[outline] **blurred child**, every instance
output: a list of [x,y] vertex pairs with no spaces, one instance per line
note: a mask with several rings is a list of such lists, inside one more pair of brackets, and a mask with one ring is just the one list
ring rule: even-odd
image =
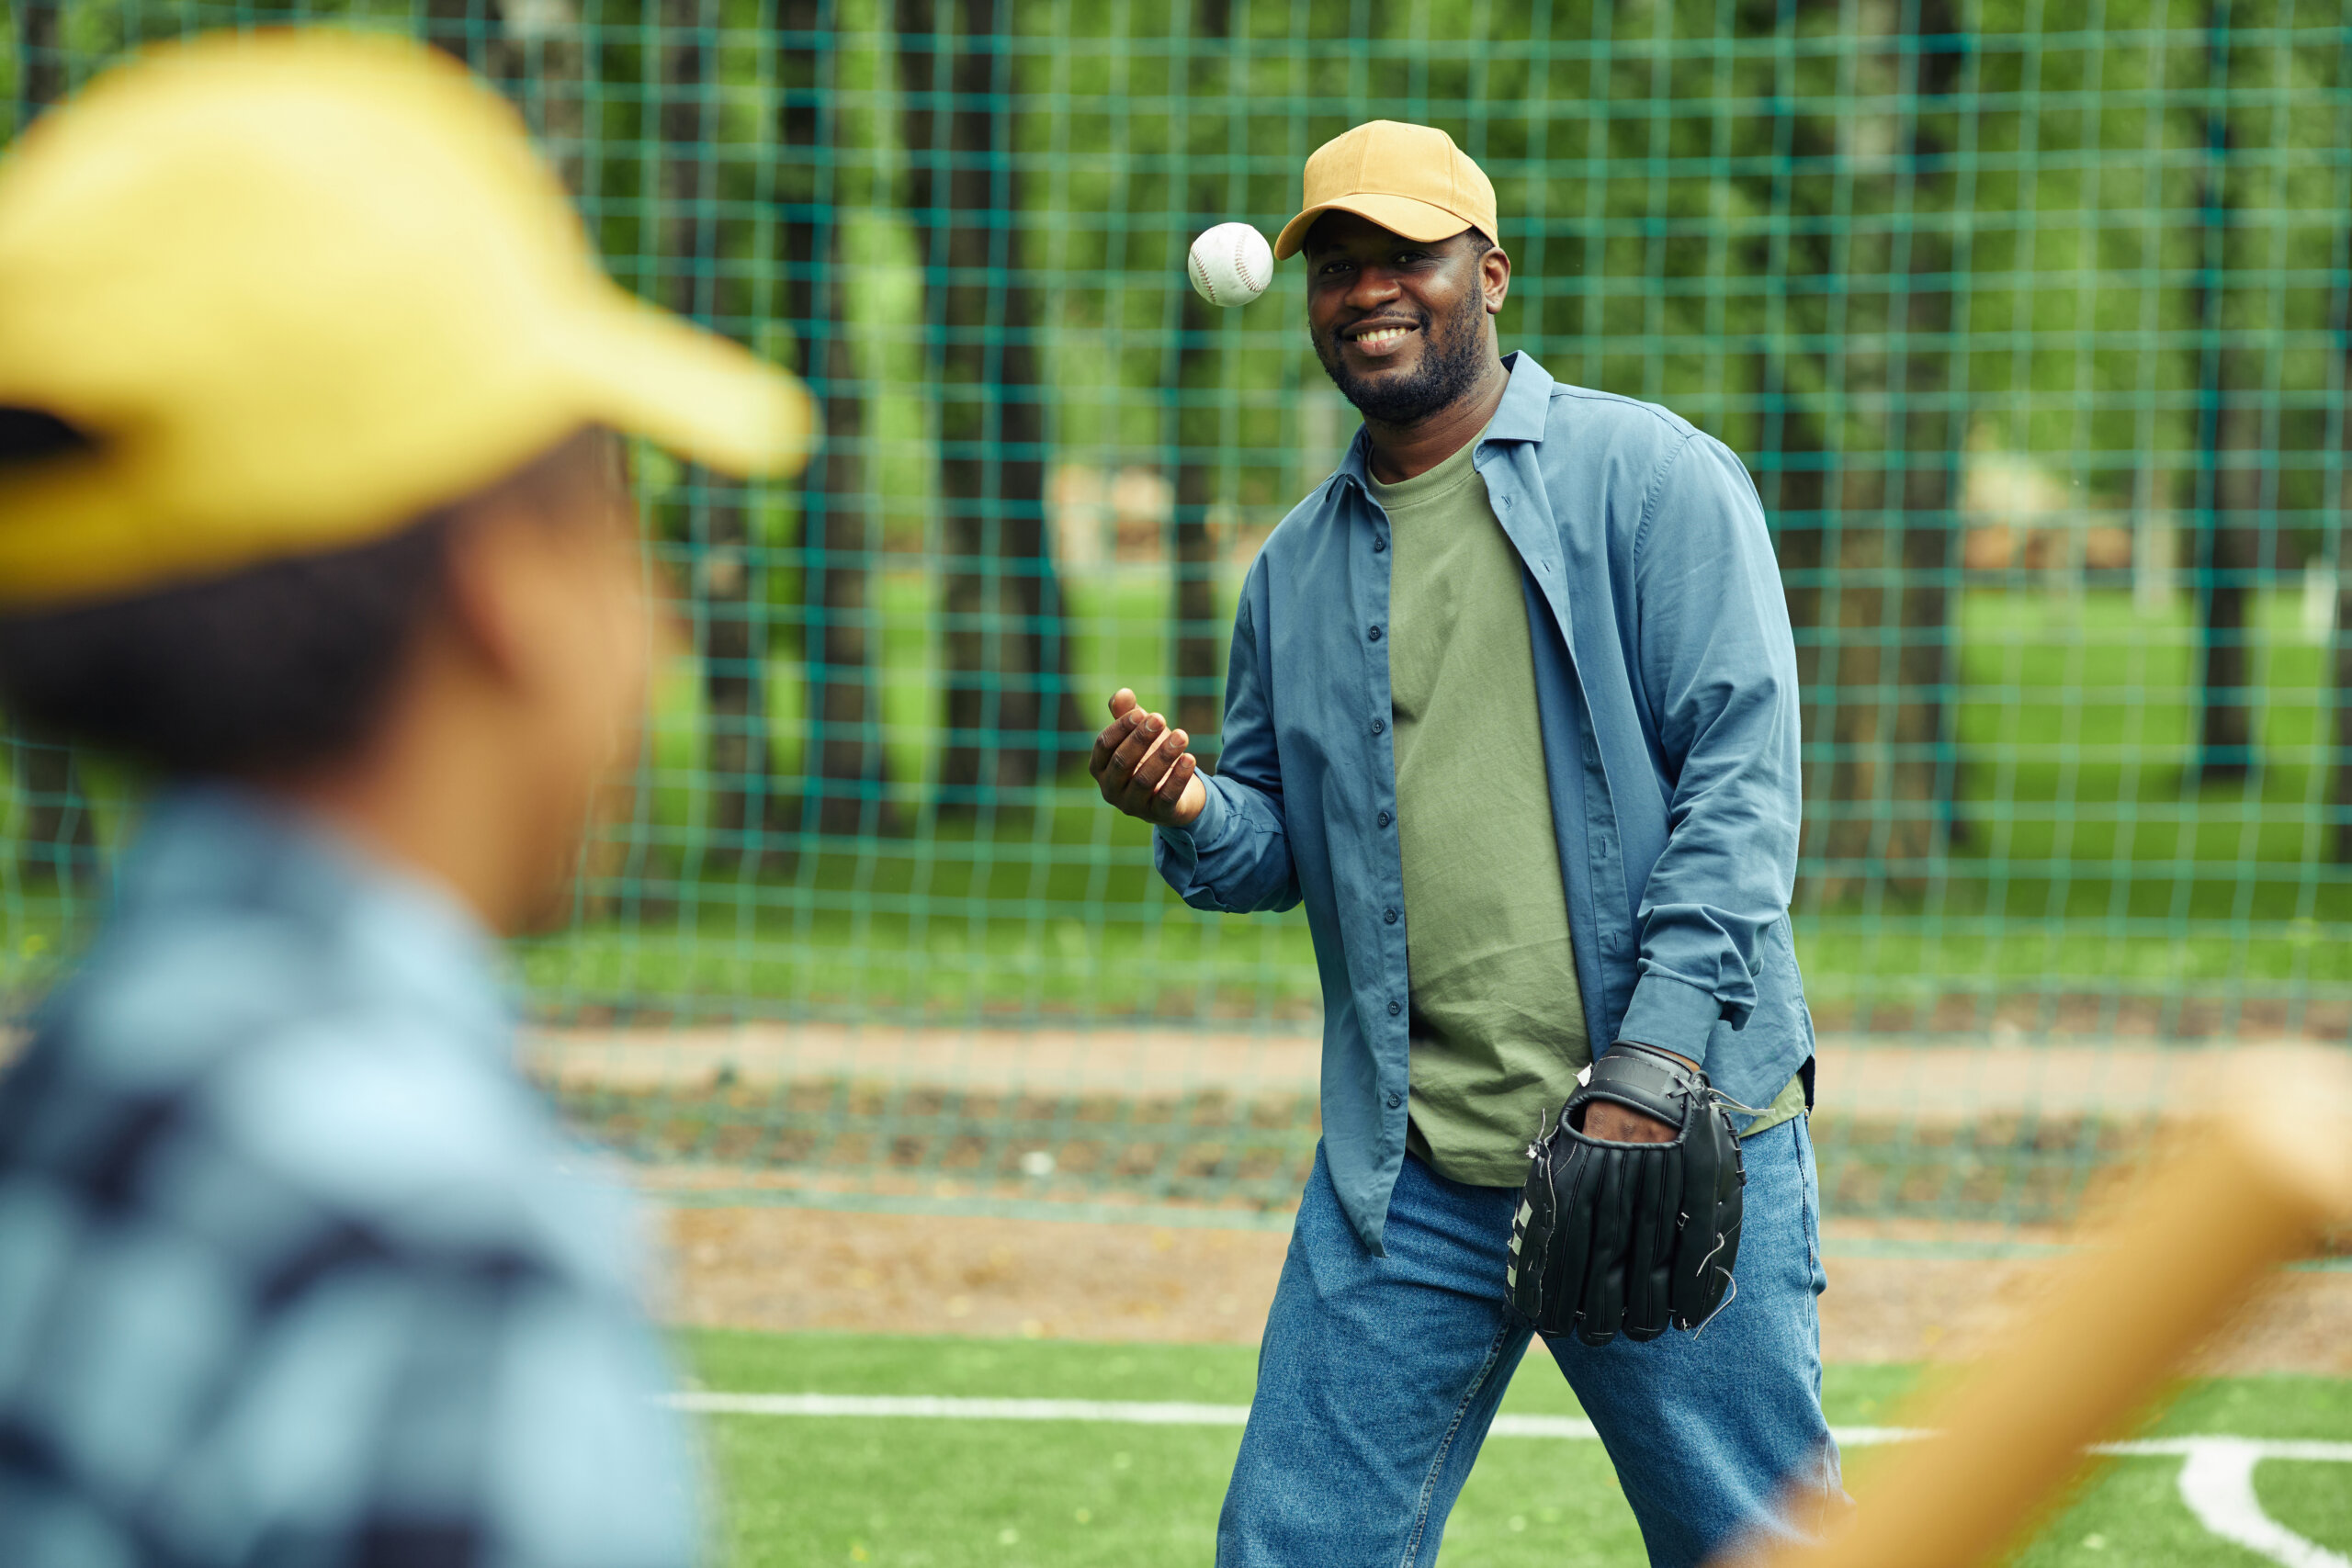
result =
[[564,1171],[560,1133],[514,1064],[514,1019],[495,940],[560,911],[598,783],[630,760],[646,697],[653,621],[615,431],[639,432],[735,473],[787,467],[806,436],[805,399],[781,372],[629,300],[600,274],[581,227],[511,111],[453,63],[405,43],[317,34],[209,39],[146,55],[29,130],[0,165],[0,699],[17,717],[151,769],[161,785],[120,867],[116,903],[81,969],[51,996],[0,1088],[0,1562],[48,1565],[311,1563],[668,1568],[697,1555],[693,1479],[657,1339],[640,1316],[625,1208]]

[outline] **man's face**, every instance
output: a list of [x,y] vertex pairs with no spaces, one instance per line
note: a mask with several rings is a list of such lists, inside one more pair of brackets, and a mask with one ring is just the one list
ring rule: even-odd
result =
[[1303,249],[1309,273],[1309,331],[1319,360],[1338,388],[1367,418],[1393,424],[1409,424],[1452,404],[1473,388],[1494,351],[1486,321],[1500,307],[1508,283],[1509,265],[1499,249],[1481,250],[1468,232],[1438,242],[1410,241],[1354,214],[1334,211],[1317,220]]

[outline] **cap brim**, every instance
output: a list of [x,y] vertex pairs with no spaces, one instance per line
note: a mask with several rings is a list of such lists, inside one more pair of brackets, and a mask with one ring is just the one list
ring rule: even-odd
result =
[[1279,261],[1298,253],[1316,220],[1325,213],[1337,210],[1356,214],[1405,238],[1424,243],[1448,239],[1473,227],[1473,220],[1442,208],[1413,198],[1379,193],[1356,193],[1306,208],[1286,224],[1275,241],[1272,253]]
[[738,478],[791,473],[805,465],[812,448],[813,402],[799,379],[737,344],[615,289],[573,333],[571,351],[589,404],[582,414],[620,430],[645,436],[682,457]]

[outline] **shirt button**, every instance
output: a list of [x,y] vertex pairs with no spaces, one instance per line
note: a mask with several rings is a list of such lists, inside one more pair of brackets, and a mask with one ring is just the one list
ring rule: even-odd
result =
[[1385,727],[1385,720],[1376,717],[1371,724],[1371,732],[1375,736],[1384,733]]
[[1376,535],[1373,544],[1373,548],[1375,553],[1385,551],[1386,542],[1385,536]]
[[1390,1017],[1398,1016],[1402,1011],[1401,1004],[1392,999],[1387,1005],[1387,1011]]
[[1386,1096],[1386,1104],[1391,1109],[1396,1108],[1402,1104],[1403,1097],[1398,1092],[1392,1090]]
[[1392,820],[1391,814],[1385,810],[1382,810],[1377,815],[1376,822],[1379,827],[1385,829],[1388,827]]
[[1397,922],[1399,916],[1398,910],[1392,907],[1384,910],[1384,919],[1385,923],[1393,925]]
[[1375,642],[1381,639],[1382,634],[1382,628],[1375,623],[1368,628],[1368,636],[1369,639]]

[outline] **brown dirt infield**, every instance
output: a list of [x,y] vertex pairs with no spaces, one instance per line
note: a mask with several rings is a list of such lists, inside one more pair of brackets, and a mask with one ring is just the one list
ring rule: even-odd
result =
[[[684,1324],[768,1329],[1243,1343],[1258,1339],[1287,1240],[1283,1231],[874,1213],[772,1205],[725,1206],[729,1194],[762,1189],[889,1192],[915,1201],[945,1176],[969,1198],[1028,1190],[1017,1171],[962,1170],[946,1152],[919,1150],[904,1173],[878,1150],[844,1145],[853,1168],[833,1171],[781,1145],[751,1165],[725,1141],[729,1134],[762,1134],[808,1084],[834,1095],[989,1096],[994,1116],[1032,1098],[1133,1109],[1164,1098],[1195,1122],[1210,1101],[1230,1101],[1228,1122],[1197,1135],[1221,1146],[1254,1128],[1269,1169],[1215,1170],[1216,1185],[1295,1193],[1301,1150],[1310,1150],[1317,1044],[1311,1035],[1156,1029],[974,1030],[757,1024],[725,1028],[571,1030],[537,1034],[528,1051],[536,1071],[560,1092],[603,1094],[607,1120],[639,1115],[638,1100],[668,1110],[683,1143],[643,1172],[653,1195],[706,1194],[668,1211],[672,1318]],[[1899,1166],[1947,1200],[1988,1181],[2008,1199],[2030,1198],[2033,1179],[2072,1183],[2084,1128],[2110,1135],[2082,1200],[2098,1212],[2155,1131],[2193,1119],[2248,1062],[2244,1041],[2199,1048],[2123,1038],[2054,1040],[2030,1048],[1993,1038],[1926,1043],[1854,1035],[1820,1042],[1823,1131],[1846,1141],[1844,1212],[1903,1213]],[[1861,1242],[2056,1240],[2042,1227],[1973,1235],[1894,1220],[1832,1227],[1823,1323],[1824,1358],[1835,1361],[1958,1360],[1996,1346],[2004,1325],[2030,1308],[2052,1271],[2046,1260],[1856,1255]],[[2213,1372],[2298,1371],[2352,1377],[2352,1272],[2291,1273],[2206,1348],[2200,1367]],[[2060,1154],[2019,1174],[1972,1156],[2016,1159],[2001,1129],[2031,1122]],[[2012,1208],[2019,1219],[2077,1213],[2071,1197]],[[704,1112],[738,1098],[749,1106],[735,1126]],[[1866,1145],[1881,1133],[1901,1161],[1873,1160]],[[666,1151],[652,1125],[617,1129]],[[1081,1149],[1056,1149],[1073,1180]]]
[[[669,1316],[679,1324],[763,1329],[1050,1337],[1101,1341],[1257,1342],[1287,1242],[1283,1233],[1058,1221],[872,1213],[764,1206],[671,1209],[666,1217],[671,1256]],[[2031,1306],[2051,1274],[2048,1261],[1839,1257],[1833,1230],[1828,1292],[1822,1300],[1824,1359],[1846,1361],[1965,1360],[1997,1345],[2003,1325]],[[2199,1370],[2215,1374],[2300,1372],[2352,1377],[2352,1272],[2292,1273],[2206,1348]]]
[[[1215,1091],[1241,1100],[1316,1093],[1320,1039],[1300,1032],[1240,1033],[1119,1027],[1012,1030],[797,1023],[676,1028],[569,1029],[534,1032],[525,1043],[534,1074],[560,1091],[694,1089],[718,1081],[746,1089],[836,1080],[979,1093],[1144,1100]],[[2259,1042],[2241,1039],[2223,1046],[2175,1045],[2113,1039],[2022,1045],[1988,1039],[1935,1043],[1824,1036],[1817,1050],[1821,1113],[1856,1120],[1949,1126],[2002,1114],[2172,1119],[2205,1105]]]

